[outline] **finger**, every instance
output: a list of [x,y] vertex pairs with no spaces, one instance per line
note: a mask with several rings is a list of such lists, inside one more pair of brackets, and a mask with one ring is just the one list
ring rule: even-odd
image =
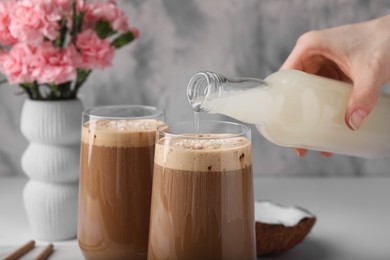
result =
[[302,51],[300,47],[295,47],[291,52],[281,67],[280,70],[294,69],[299,70],[303,70],[302,62],[301,57],[302,59]]
[[367,74],[367,72],[355,79],[353,90],[349,99],[348,105],[345,117],[345,121],[349,128],[353,130],[357,130],[362,124],[367,115],[371,112],[376,103],[380,86],[379,82],[376,78],[372,73]]
[[294,148],[295,151],[298,157],[304,157],[307,153],[307,149],[298,148]]
[[324,61],[322,66],[320,68],[316,74],[320,76],[321,76],[337,80],[347,82],[353,83],[349,76],[345,75],[347,74],[332,60],[328,59]]
[[320,152],[322,156],[328,158],[332,156],[332,153],[328,152],[324,152],[322,151]]
[[322,34],[314,31],[312,31],[304,34],[299,37],[294,48],[283,64],[280,69],[283,70],[288,69],[292,69],[301,70],[309,73],[316,74],[326,58],[322,54],[324,51],[323,45]]
[[289,56],[284,63],[281,68],[281,70],[292,69],[296,70],[300,70],[308,73],[343,81],[351,81],[341,68],[339,67],[337,63],[330,58],[324,53],[319,50],[307,50],[302,47],[296,47]]

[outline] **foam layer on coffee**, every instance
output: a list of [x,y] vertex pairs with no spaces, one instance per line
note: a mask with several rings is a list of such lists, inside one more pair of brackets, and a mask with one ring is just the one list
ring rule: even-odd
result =
[[82,128],[82,142],[98,146],[117,147],[144,147],[153,145],[155,141],[155,132],[157,127],[164,124],[162,121],[154,119],[142,119],[140,120],[93,120],[86,122]]
[[[251,165],[251,143],[246,137],[230,137],[226,134],[201,134],[203,139],[179,138],[164,137],[158,141],[156,145],[155,162],[157,165],[171,169],[189,171],[231,171],[240,169]],[[195,137],[195,134],[189,134],[185,136]]]

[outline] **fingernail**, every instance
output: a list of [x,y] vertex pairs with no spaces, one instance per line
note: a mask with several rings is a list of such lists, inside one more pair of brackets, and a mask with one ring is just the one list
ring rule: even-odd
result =
[[321,155],[326,158],[328,158],[332,156],[332,153],[326,152],[321,152]]
[[296,153],[297,156],[300,157],[304,157],[306,153],[306,150],[296,149],[294,149]]
[[354,129],[352,130],[357,130],[361,125],[364,119],[367,115],[368,114],[364,111],[360,109],[354,111],[351,116],[349,120],[349,125]]

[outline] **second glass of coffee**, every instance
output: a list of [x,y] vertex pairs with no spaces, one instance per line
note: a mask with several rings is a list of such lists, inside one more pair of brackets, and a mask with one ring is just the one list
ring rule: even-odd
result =
[[157,132],[155,154],[155,165],[154,169],[148,255],[148,259],[255,259],[255,229],[250,129],[243,125],[226,122],[206,122],[202,121],[197,131],[194,122],[185,122],[169,123],[169,129],[160,126]]
[[163,124],[163,111],[153,107],[141,106],[110,106],[89,109],[83,113],[79,207],[78,238],[80,249],[87,259],[146,259],[148,236],[154,155],[155,133],[158,126]]

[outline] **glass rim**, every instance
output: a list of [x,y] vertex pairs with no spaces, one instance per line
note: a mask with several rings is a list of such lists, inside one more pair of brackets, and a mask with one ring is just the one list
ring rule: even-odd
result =
[[[194,140],[217,140],[234,138],[241,137],[245,136],[245,137],[249,135],[250,140],[251,129],[247,126],[239,123],[227,121],[219,120],[204,120],[200,121],[200,125],[204,123],[209,124],[215,124],[228,125],[238,127],[242,128],[241,129],[240,133],[217,133],[220,134],[229,134],[226,136],[215,137],[197,136],[190,136],[182,134],[176,134],[168,132],[170,127],[176,124],[194,124],[194,121],[178,121],[171,123],[166,123],[157,127],[157,135],[164,135],[164,137],[168,136],[172,138],[176,138]],[[196,134],[194,128],[194,132],[190,134]],[[209,134],[207,133],[198,133],[201,134]],[[211,134],[213,133],[208,133]]]
[[[108,105],[106,106],[97,106],[89,108],[83,111],[83,116],[87,116],[91,117],[95,119],[105,119],[124,120],[132,120],[147,119],[151,119],[164,116],[164,110],[154,106],[140,105]],[[155,111],[155,113],[150,115],[140,116],[105,116],[94,114],[93,115],[92,111],[98,109],[103,109],[107,110],[112,109],[116,109],[118,108],[133,109],[138,108],[150,111]]]

